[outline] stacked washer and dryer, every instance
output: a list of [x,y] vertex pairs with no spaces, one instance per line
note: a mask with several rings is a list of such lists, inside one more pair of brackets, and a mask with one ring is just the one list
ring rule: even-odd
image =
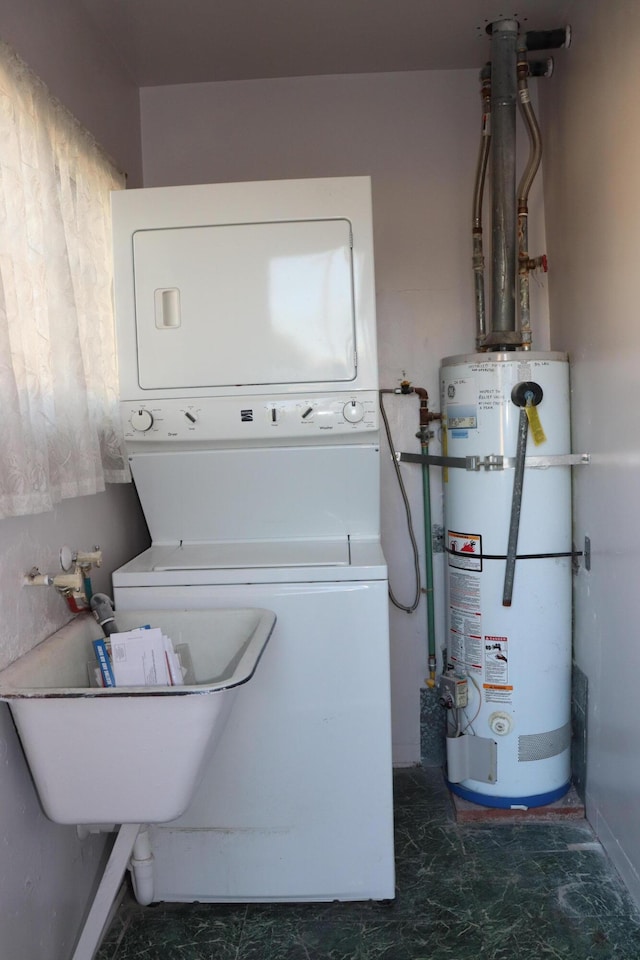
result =
[[113,574],[116,609],[270,608],[278,615],[275,631],[253,684],[244,688],[191,806],[178,820],[151,828],[156,900],[185,901],[383,899],[394,897],[387,571],[380,545],[380,485],[374,273],[370,187],[368,177],[140,189],[114,194],[115,289],[122,416],[132,472],[153,541],[150,548]]

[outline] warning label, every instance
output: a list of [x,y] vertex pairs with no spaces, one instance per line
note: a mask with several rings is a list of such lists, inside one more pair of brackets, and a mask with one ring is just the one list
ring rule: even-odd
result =
[[511,704],[513,688],[511,687],[504,687],[494,686],[487,684],[483,684],[484,694],[484,698],[485,702],[505,703]]
[[452,608],[471,614],[480,614],[480,578],[471,574],[452,572],[450,576],[449,585],[449,599]]
[[478,572],[482,572],[482,537],[478,534],[464,533],[448,530],[448,562],[451,567]]
[[453,665],[468,672],[474,672],[480,677],[483,667],[483,645],[480,603],[480,578],[476,574],[459,571],[451,571],[449,583],[449,616],[450,632],[449,655]]
[[484,635],[484,681],[483,685],[486,701],[503,703],[511,701],[512,697],[513,686],[509,683],[509,646],[507,637],[500,636]]

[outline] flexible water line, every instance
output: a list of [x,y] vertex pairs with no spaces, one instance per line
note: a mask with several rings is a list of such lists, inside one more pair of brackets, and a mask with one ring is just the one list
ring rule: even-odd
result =
[[114,633],[119,631],[116,623],[113,605],[113,601],[106,594],[100,593],[94,593],[90,599],[90,607],[98,623],[102,628],[104,633],[107,637]]
[[481,349],[487,333],[486,320],[485,283],[484,273],[485,267],[483,245],[483,220],[482,213],[484,189],[491,142],[491,96],[490,77],[481,76],[481,93],[483,109],[482,118],[482,132],[474,185],[472,227],[474,282],[475,286],[476,334],[476,348]]
[[388,590],[390,599],[393,605],[407,613],[413,613],[419,605],[421,592],[421,584],[418,548],[413,527],[413,523],[410,505],[398,461],[394,454],[394,448],[391,431],[383,400],[383,393],[396,393],[396,390],[379,390],[379,403],[383,422],[393,465],[403,501],[410,540],[412,546],[416,587],[413,601],[406,605],[399,602],[395,596],[390,583]]
[[542,143],[540,131],[531,103],[528,85],[529,66],[527,61],[526,50],[519,50],[517,68],[519,105],[521,114],[525,123],[530,143],[530,151],[527,165],[520,180],[517,193],[518,255],[518,295],[520,315],[520,328],[523,348],[529,349],[532,342],[529,285],[529,274],[532,264],[529,257],[528,246],[528,195],[542,159]]
[[[440,415],[428,413],[428,396],[426,391],[411,387],[407,381],[400,390],[380,390],[379,395],[381,413],[396,475],[403,499],[413,553],[416,582],[416,593],[412,605],[403,605],[398,602],[389,585],[389,597],[394,605],[408,613],[414,612],[420,602],[421,585],[418,550],[410,507],[398,461],[394,454],[394,447],[391,431],[383,401],[383,393],[404,394],[418,393],[421,403],[421,422],[418,434],[423,456],[428,453],[429,440],[428,419],[438,419]],[[435,687],[436,665],[434,584],[430,477],[428,464],[422,463],[423,498],[423,514],[425,557],[425,595],[426,599],[428,668],[429,676],[425,683],[429,687]]]

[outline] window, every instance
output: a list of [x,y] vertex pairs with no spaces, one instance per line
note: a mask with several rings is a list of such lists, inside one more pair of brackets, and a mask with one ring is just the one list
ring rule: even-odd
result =
[[0,517],[43,512],[61,499],[100,492],[106,483],[130,480],[119,418],[112,285],[110,190],[123,188],[124,179],[90,136],[7,45],[0,43],[0,438]]

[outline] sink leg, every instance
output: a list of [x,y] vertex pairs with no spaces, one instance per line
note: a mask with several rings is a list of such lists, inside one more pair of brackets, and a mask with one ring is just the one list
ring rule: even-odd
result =
[[73,954],[71,960],[92,960],[99,945],[105,924],[121,883],[141,824],[121,824],[104,872]]

